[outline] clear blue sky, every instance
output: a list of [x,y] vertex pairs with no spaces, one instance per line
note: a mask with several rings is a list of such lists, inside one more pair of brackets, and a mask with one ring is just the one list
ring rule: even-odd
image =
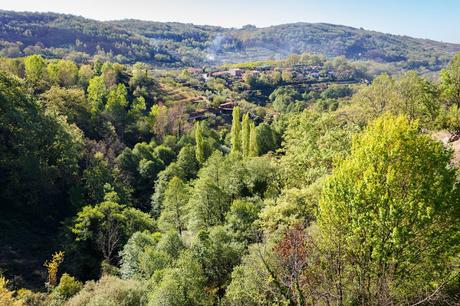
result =
[[159,21],[174,21],[218,25],[229,27],[239,27],[246,24],[253,24],[259,26],[266,26],[292,22],[323,22],[346,25],[384,32],[445,41],[460,43],[460,0],[311,0],[154,0],[0,0],[0,9],[23,11],[49,11],[73,14],[100,20],[131,18]]

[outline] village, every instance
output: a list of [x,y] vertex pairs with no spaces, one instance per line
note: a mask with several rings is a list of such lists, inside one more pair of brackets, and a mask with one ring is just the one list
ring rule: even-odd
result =
[[[216,67],[191,67],[185,70],[190,77],[198,81],[200,85],[195,87],[202,90],[216,82],[221,83],[239,93],[238,99],[234,97],[227,97],[220,104],[211,103],[201,95],[192,101],[196,104],[200,104],[205,107],[195,108],[190,114],[189,120],[202,120],[218,116],[229,119],[233,108],[238,105],[238,100],[244,100],[256,105],[265,106],[269,101],[270,94],[278,87],[291,87],[301,95],[307,95],[318,96],[332,84],[349,85],[366,82],[368,81],[359,77],[354,67],[350,66],[339,67],[343,69],[322,64],[310,65],[298,63],[287,66],[262,63],[258,65],[244,64]],[[253,120],[257,121],[262,120],[261,116],[250,110],[248,112]]]

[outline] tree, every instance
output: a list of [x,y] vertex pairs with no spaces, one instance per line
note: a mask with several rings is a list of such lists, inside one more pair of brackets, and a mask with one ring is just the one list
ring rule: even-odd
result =
[[152,234],[146,231],[142,232],[137,232],[132,235],[124,246],[122,251],[120,251],[121,262],[120,271],[122,278],[127,279],[137,278],[138,279],[143,277],[144,271],[142,271],[142,267],[140,265],[141,256],[146,249],[151,247],[155,247],[161,237],[161,233],[157,232]]
[[226,215],[226,224],[233,236],[239,241],[256,241],[257,231],[256,227],[254,223],[257,219],[260,212],[260,203],[256,203],[245,200],[236,200],[233,201],[227,214]]
[[244,249],[244,245],[233,241],[231,235],[221,226],[216,226],[206,231],[202,231],[195,237],[191,251],[192,255],[197,259],[201,266],[204,274],[207,280],[207,284],[216,291],[219,298],[223,297],[226,288],[230,280],[230,275],[235,265],[239,263],[240,257]]
[[250,124],[249,147],[249,155],[250,157],[254,157],[259,155],[259,149],[257,137],[258,137],[257,130],[254,122],[251,122]]
[[136,144],[132,150],[126,147],[116,159],[117,167],[121,172],[122,175],[133,188],[134,206],[147,210],[150,206],[148,204],[152,189],[160,171],[164,170],[165,166],[163,162],[155,151],[155,142],[148,143],[142,142]]
[[107,102],[105,106],[105,109],[110,112],[123,112],[127,106],[128,105],[127,98],[127,90],[124,84],[120,83],[113,88],[108,92],[107,98]]
[[247,156],[246,157],[250,155],[250,125],[251,123],[249,117],[249,113],[248,115],[247,113],[243,115],[242,120],[242,130],[241,134],[242,140],[242,150],[243,156]]
[[392,105],[397,105],[399,101],[398,93],[396,89],[395,80],[387,74],[382,74],[375,78],[370,86],[365,87],[353,96],[353,101],[362,107],[361,114],[363,116],[367,119],[372,119],[377,117],[390,110]]
[[436,289],[435,285],[443,282],[450,276],[449,257],[459,249],[459,195],[456,185],[456,170],[449,165],[452,153],[430,137],[421,133],[417,122],[411,122],[404,117],[395,117],[386,115],[373,122],[365,131],[354,138],[351,154],[333,171],[325,186],[320,204],[318,220],[322,239],[335,262],[340,262],[340,269],[335,274],[336,287],[340,302],[354,300],[361,304],[368,304],[372,302],[398,304],[415,302],[416,298]]
[[195,137],[196,147],[195,151],[196,153],[196,158],[200,164],[204,163],[206,159],[205,154],[205,144],[203,136],[202,127],[201,123],[197,122],[195,125]]
[[55,85],[66,87],[74,85],[77,83],[78,75],[78,69],[77,65],[73,62],[69,60],[57,60],[59,61],[52,62],[48,64],[47,69],[48,76],[51,82]]
[[241,153],[241,135],[240,114],[240,108],[237,106],[233,108],[232,117],[231,139],[232,149],[232,153]]
[[91,129],[90,118],[91,111],[90,106],[87,102],[84,91],[82,89],[74,88],[63,88],[55,86],[52,86],[49,90],[41,94],[41,102],[43,102],[48,112],[50,112],[61,116],[65,116],[69,124],[75,124],[86,133]]
[[393,106],[394,112],[397,115],[401,114],[407,116],[411,120],[420,120],[420,124],[426,127],[433,127],[439,113],[440,106],[436,87],[427,80],[421,77],[415,72],[415,71],[411,71],[404,74],[402,78],[397,81],[397,90],[401,97],[397,104]]
[[107,200],[94,206],[85,206],[76,216],[71,227],[71,231],[75,236],[77,241],[89,241],[100,251],[104,259],[110,262],[132,234],[138,231],[150,230],[154,230],[154,223],[150,216],[134,208],[125,206],[106,199]]
[[105,110],[111,115],[112,121],[117,128],[122,131],[127,119],[127,109],[128,104],[127,97],[127,90],[124,84],[120,83],[112,88],[107,95],[107,102],[105,106]]
[[292,110],[295,105],[296,100],[300,99],[300,95],[297,91],[293,86],[286,86],[282,87],[279,87],[274,91],[270,94],[269,98],[272,103],[275,110],[279,112],[288,112]]
[[185,230],[186,222],[186,206],[188,202],[189,198],[187,185],[178,177],[174,177],[170,180],[164,195],[163,206],[161,214],[158,221],[160,229],[164,231],[172,230],[176,230],[180,233]]
[[147,290],[141,282],[133,279],[127,280],[123,280],[113,276],[104,275],[99,280],[86,282],[82,289],[64,304],[71,306],[92,305],[144,305],[147,295]]
[[190,215],[188,228],[196,230],[223,223],[225,218],[225,215],[230,205],[230,196],[227,191],[225,179],[228,170],[228,163],[224,163],[225,159],[221,153],[216,151],[209,158],[204,168],[200,169],[197,180],[194,182],[188,207]]
[[94,75],[94,71],[92,66],[87,64],[85,65],[81,65],[78,72],[79,84],[85,89],[88,85],[89,81]]
[[162,276],[155,279],[154,287],[149,297],[149,305],[173,305],[184,306],[213,305],[212,293],[210,293],[206,286],[206,278],[199,262],[190,252],[183,252],[177,262],[174,268],[164,269]]
[[0,182],[3,187],[0,191],[0,202],[5,204],[0,207],[4,213],[19,210],[23,219],[28,214],[32,214],[34,221],[42,217],[52,221],[52,216],[62,214],[64,210],[69,208],[72,199],[69,195],[78,185],[77,175],[83,146],[83,137],[81,131],[74,125],[69,125],[64,117],[51,113],[46,112],[34,98],[27,94],[26,90],[17,79],[0,72],[0,174]]
[[90,102],[91,106],[91,113],[96,114],[103,110],[105,101],[105,97],[107,92],[103,78],[100,76],[96,76],[89,80],[89,84],[87,90],[88,101]]
[[[284,142],[282,150],[284,154],[280,160],[281,168],[281,173],[285,185],[289,188],[295,187],[300,188],[304,188],[314,183],[332,170],[335,160],[347,154],[351,144],[351,138],[352,132],[356,131],[357,127],[353,124],[347,121],[336,113],[331,113],[321,114],[308,110],[300,114],[290,117],[287,128],[284,134]],[[272,142],[269,131],[268,126],[266,134],[267,142]],[[260,131],[260,135],[264,131]],[[266,152],[261,150],[261,153]]]
[[107,161],[101,152],[96,152],[92,158],[91,156],[89,167],[84,170],[82,175],[83,185],[85,191],[87,202],[94,204],[99,203],[103,201],[106,189],[105,190],[106,184],[114,185],[114,178],[110,169]]
[[57,276],[59,267],[62,263],[64,260],[64,252],[60,251],[61,252],[57,252],[52,255],[52,259],[50,261],[46,260],[43,266],[47,268],[48,276],[46,285],[52,288],[53,287],[57,285]]
[[25,68],[26,80],[29,81],[34,88],[41,90],[44,86],[47,79],[46,63],[42,56],[38,55],[32,55],[25,58],[24,61]]
[[447,68],[443,69],[440,74],[440,83],[441,97],[444,101],[446,110],[446,121],[445,126],[455,134],[460,134],[460,53],[457,53],[449,64]]
[[264,122],[264,123],[259,124],[255,129],[256,138],[255,136],[256,143],[253,143],[254,152],[256,152],[255,148],[257,148],[258,155],[262,155],[267,153],[276,149],[276,145],[275,136],[273,131],[269,124],[268,124]]

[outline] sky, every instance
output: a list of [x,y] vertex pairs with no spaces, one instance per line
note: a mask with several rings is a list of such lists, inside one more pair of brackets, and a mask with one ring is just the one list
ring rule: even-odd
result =
[[25,11],[53,12],[73,14],[99,20],[109,20],[130,18],[157,21],[175,21],[188,23],[218,25],[228,27],[240,27],[247,24],[252,24],[260,27],[295,22],[322,22],[345,25],[383,32],[437,40],[447,42],[460,43],[460,0],[300,0],[110,0],[0,0],[0,9],[6,10]]

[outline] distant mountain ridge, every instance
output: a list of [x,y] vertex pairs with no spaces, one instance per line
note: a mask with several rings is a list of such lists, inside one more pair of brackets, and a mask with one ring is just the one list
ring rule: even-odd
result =
[[355,60],[369,60],[397,65],[403,69],[417,69],[440,70],[450,59],[452,54],[460,50],[460,44],[444,43],[431,40],[388,34],[345,26],[322,23],[293,23],[261,28],[249,25],[239,29],[214,26],[203,26],[171,22],[167,23],[129,19],[103,22],[72,15],[52,13],[41,13],[0,11],[0,55],[10,57],[22,56],[35,53],[58,58],[67,57],[77,61],[85,61],[95,57],[100,57],[125,63],[141,61],[157,66],[175,68],[208,64],[215,64],[281,58],[293,53],[311,52],[325,55],[329,57],[342,56]]

